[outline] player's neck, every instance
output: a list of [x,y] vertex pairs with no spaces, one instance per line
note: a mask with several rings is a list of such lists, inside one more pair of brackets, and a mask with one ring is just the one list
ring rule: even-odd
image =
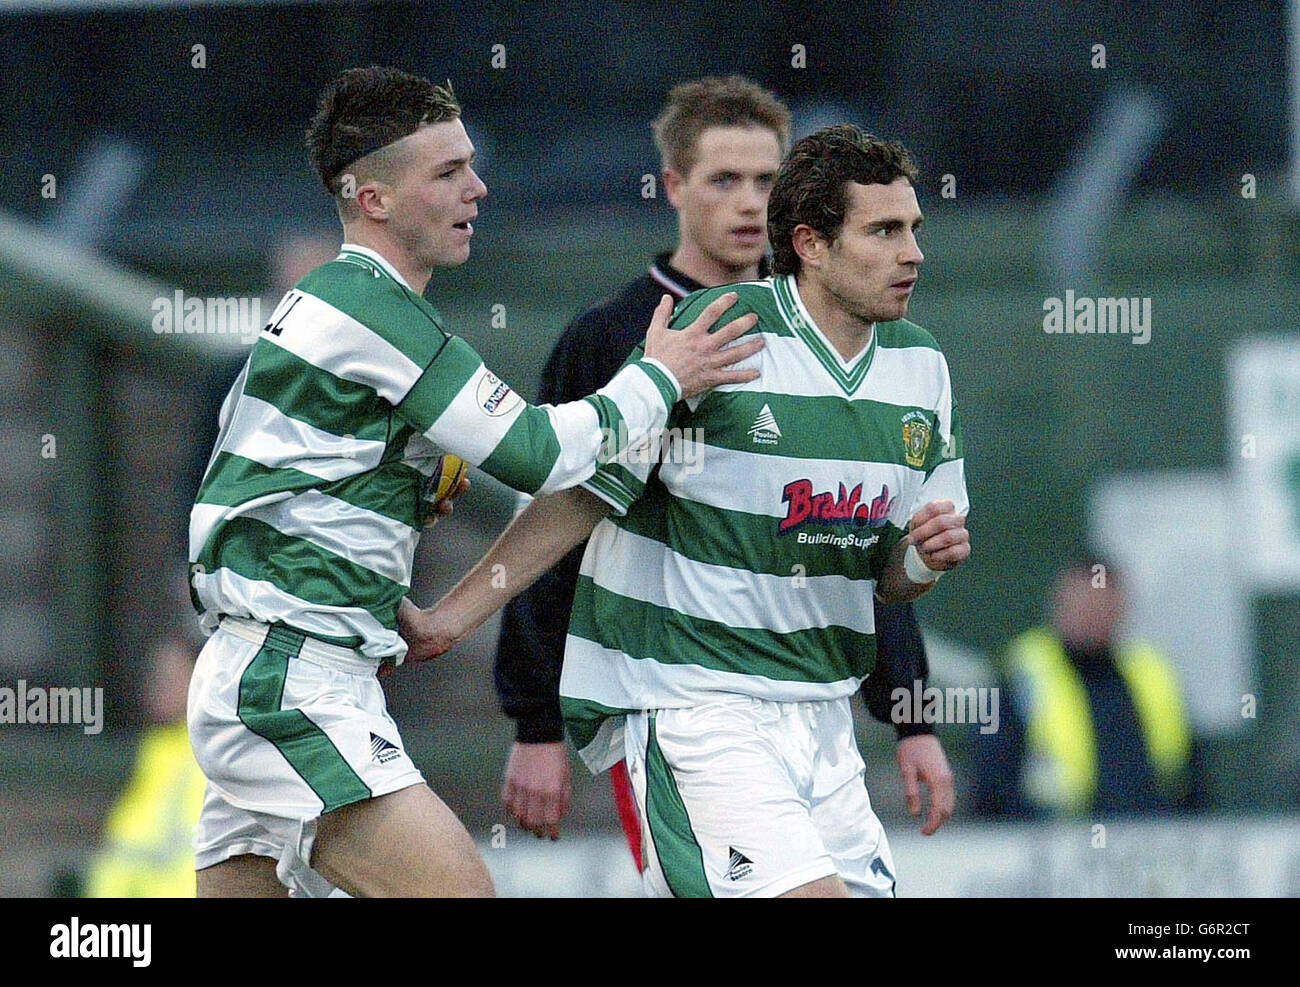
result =
[[860,354],[871,341],[875,326],[874,322],[866,321],[846,311],[832,294],[819,283],[800,275],[796,275],[796,282],[801,300],[817,327],[830,342],[843,359],[849,360]]
[[392,242],[390,238],[364,228],[359,223],[344,227],[344,242],[362,246],[374,251],[384,258],[397,271],[416,294],[422,294],[431,276],[431,269],[423,266],[417,261],[413,260],[401,246]]
[[758,275],[758,262],[744,268],[736,268],[722,264],[708,255],[688,239],[682,239],[669,259],[669,264],[678,271],[686,275],[705,287],[715,287],[740,281],[756,280]]

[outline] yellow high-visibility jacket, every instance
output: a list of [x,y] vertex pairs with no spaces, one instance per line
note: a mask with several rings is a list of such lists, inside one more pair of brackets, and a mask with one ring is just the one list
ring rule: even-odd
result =
[[202,804],[206,781],[192,754],[185,719],[144,730],[130,781],[110,813],[106,827],[106,846],[96,855],[86,880],[86,897],[195,897],[196,885],[193,840]]
[[[1025,701],[1027,758],[1023,785],[1027,799],[1064,815],[1084,813],[1094,804],[1099,775],[1095,732],[1086,688],[1056,634],[1045,628],[1035,628],[1017,637],[1008,648],[1008,674]],[[1163,789],[1173,791],[1184,779],[1191,752],[1191,731],[1177,678],[1170,663],[1150,643],[1126,642],[1115,649],[1116,665],[1130,693],[1156,781]]]

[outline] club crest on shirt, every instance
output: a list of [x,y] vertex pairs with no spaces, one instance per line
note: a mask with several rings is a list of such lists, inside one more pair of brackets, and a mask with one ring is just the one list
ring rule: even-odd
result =
[[907,465],[916,468],[923,467],[933,431],[931,425],[925,414],[919,411],[911,411],[902,417],[902,433],[905,461]]

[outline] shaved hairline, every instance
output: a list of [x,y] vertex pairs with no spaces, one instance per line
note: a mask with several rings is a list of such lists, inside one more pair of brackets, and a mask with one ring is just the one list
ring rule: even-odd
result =
[[[392,186],[398,174],[411,163],[414,154],[412,138],[430,128],[458,121],[459,116],[442,121],[421,123],[417,130],[360,158],[339,176],[353,175],[356,189],[370,182],[378,182]],[[341,190],[335,197],[341,216],[354,219],[359,213],[355,198],[342,195]],[[476,152],[472,152],[469,157],[473,157]],[[454,158],[447,161],[462,160]]]

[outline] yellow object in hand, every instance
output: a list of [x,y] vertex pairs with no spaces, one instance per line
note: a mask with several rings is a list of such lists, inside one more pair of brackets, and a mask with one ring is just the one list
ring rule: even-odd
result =
[[425,525],[430,526],[438,520],[437,507],[442,503],[458,488],[468,471],[468,465],[463,459],[447,452],[439,457],[436,469],[425,481],[423,491],[426,512]]

